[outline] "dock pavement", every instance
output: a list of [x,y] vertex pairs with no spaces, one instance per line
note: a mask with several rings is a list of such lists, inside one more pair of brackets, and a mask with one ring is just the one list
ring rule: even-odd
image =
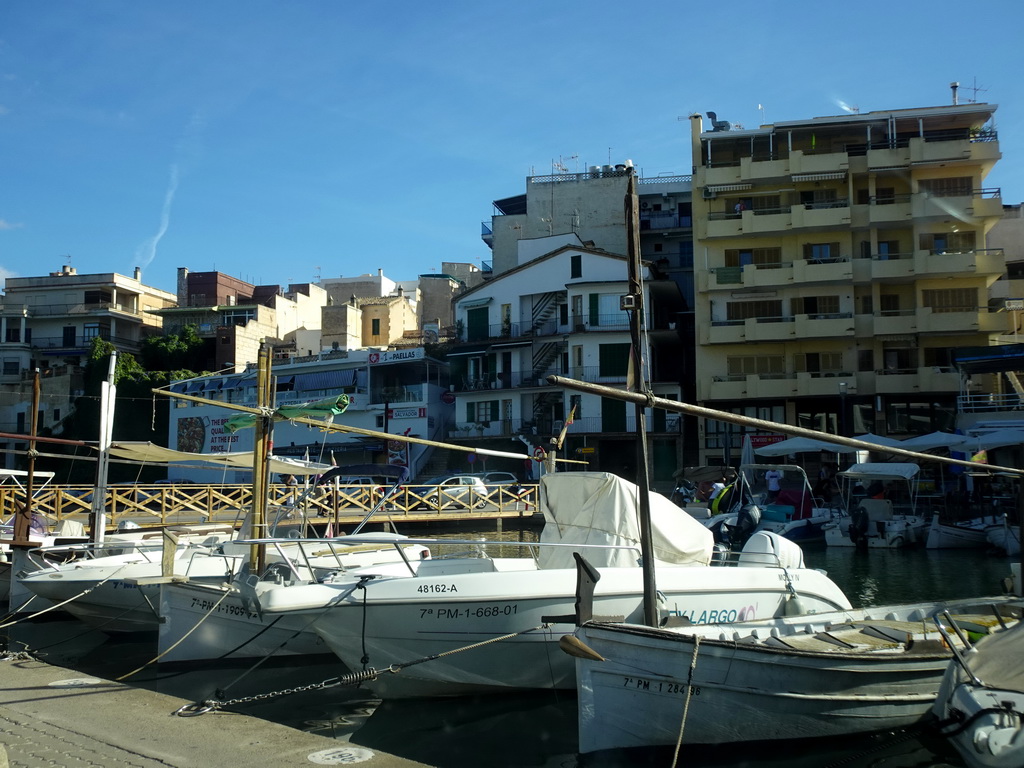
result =
[[245,715],[219,711],[193,717],[178,717],[175,712],[189,701],[95,677],[19,655],[0,659],[0,768],[35,768],[39,766],[83,766],[149,768],[248,768],[254,764],[282,768],[317,765],[360,765],[369,768],[428,768],[422,764],[343,741],[309,733]]

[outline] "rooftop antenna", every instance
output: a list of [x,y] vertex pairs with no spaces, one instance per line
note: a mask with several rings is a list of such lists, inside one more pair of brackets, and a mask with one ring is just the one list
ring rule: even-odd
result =
[[761,113],[761,123],[763,126],[766,122],[765,117],[765,109],[763,105],[759,103],[758,108]]
[[315,267],[316,272],[315,277],[315,281],[319,283],[321,280],[321,268],[318,264]]
[[979,87],[977,85],[976,77],[972,78],[973,85],[965,88],[965,89],[973,92],[973,98],[967,100],[967,103],[978,103],[977,96],[979,92],[987,92],[988,89]]

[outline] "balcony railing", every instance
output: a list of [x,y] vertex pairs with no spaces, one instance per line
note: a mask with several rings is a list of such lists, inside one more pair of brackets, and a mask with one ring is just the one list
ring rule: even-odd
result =
[[1024,399],[1016,393],[996,394],[979,394],[962,394],[957,398],[959,412],[1001,411],[1014,410],[1018,411],[1024,408]]
[[[501,437],[510,437],[521,434],[543,436],[556,434],[564,427],[564,421],[550,418],[542,418],[534,420],[512,419],[502,419],[479,422],[464,422],[455,424],[449,431],[449,437],[454,440]],[[577,417],[568,428],[567,434],[635,433],[636,429],[635,413],[628,413],[624,419],[608,419],[600,417]],[[679,432],[679,418],[677,414],[667,414],[663,420],[649,415],[646,419],[647,431],[652,434],[675,434]]]
[[[520,321],[488,325],[486,330],[487,336],[472,332],[467,335],[467,342],[546,337],[591,331],[614,331],[629,330],[629,319],[625,312],[595,316],[588,314],[570,320],[568,325],[550,319],[540,323],[532,323],[528,321]],[[645,326],[651,328],[651,318],[649,314],[645,318]]]
[[[567,375],[557,370],[550,370],[537,374],[529,370],[492,373],[485,373],[469,377],[464,377],[458,381],[453,380],[451,385],[456,392],[472,392],[488,390],[499,390],[526,387],[536,387],[547,386],[546,376],[557,373]],[[600,366],[585,366],[572,368],[569,376],[578,380],[596,383],[620,383],[626,380],[625,372],[618,374],[602,373]]]
[[641,231],[650,231],[681,228],[692,228],[692,215],[682,215],[673,212],[659,211],[641,211],[640,216],[640,227]]
[[103,302],[97,303],[85,303],[32,305],[29,307],[30,315],[35,317],[75,315],[114,311],[135,315],[140,314],[136,308],[128,304]]
[[106,333],[101,333],[93,336],[76,335],[73,339],[61,336],[51,337],[33,337],[31,344],[32,348],[47,349],[85,349],[90,346],[94,338],[98,337],[119,347],[137,347],[141,342],[137,339],[113,336]]

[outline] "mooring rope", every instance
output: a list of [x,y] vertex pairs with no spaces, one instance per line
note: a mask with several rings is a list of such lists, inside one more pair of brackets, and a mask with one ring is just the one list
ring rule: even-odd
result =
[[148,666],[158,661],[173,650],[193,633],[213,611],[217,609],[224,600],[231,594],[231,590],[226,590],[224,594],[190,630],[164,651],[152,659],[136,669],[115,679],[115,681],[119,682],[131,677],[144,669]]
[[679,731],[672,762],[670,768],[675,768],[683,740],[690,702],[691,698],[693,677],[697,662],[701,637],[698,635],[694,635],[694,647],[688,674],[687,684],[687,688],[684,700],[684,708]]
[[107,577],[74,596],[37,612],[8,623],[0,624],[0,630],[21,622],[35,618],[65,605],[90,593],[112,579],[124,569],[128,565],[127,562]]

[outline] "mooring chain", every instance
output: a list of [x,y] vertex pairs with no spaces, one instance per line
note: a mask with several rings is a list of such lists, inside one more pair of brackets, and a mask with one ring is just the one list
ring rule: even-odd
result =
[[543,624],[528,629],[483,641],[400,664],[394,664],[380,670],[369,666],[360,672],[329,678],[319,683],[222,701],[215,699],[208,699],[183,706],[174,712],[177,715],[185,717],[197,716],[238,704],[246,704],[303,692],[339,686],[350,686],[377,679],[382,673],[397,673],[408,667],[501,641],[546,628],[551,625]]
[[[37,617],[59,608],[90,593],[114,578],[131,563],[125,563],[108,576],[77,594],[71,597],[39,611],[0,625],[0,630],[14,625]],[[26,605],[36,596],[34,595],[24,604]]]
[[191,704],[185,705],[176,710],[175,714],[185,717],[195,716],[218,710],[238,704],[247,704],[298,693],[335,687],[342,685],[354,685],[376,678],[378,674],[377,670],[371,668],[362,672],[329,678],[321,682],[281,690],[221,701],[217,699],[209,699]]

